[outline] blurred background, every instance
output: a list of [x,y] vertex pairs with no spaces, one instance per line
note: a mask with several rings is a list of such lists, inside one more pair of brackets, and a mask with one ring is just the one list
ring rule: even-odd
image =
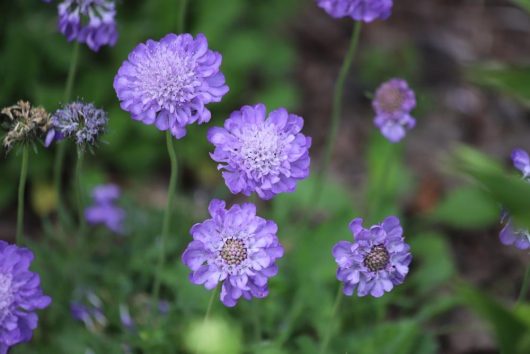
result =
[[[199,327],[209,296],[205,289],[187,283],[187,271],[180,262],[180,253],[190,240],[188,231],[192,224],[205,218],[208,201],[215,196],[235,203],[245,198],[230,195],[208,153],[213,150],[204,137],[209,126],[221,125],[230,113],[244,104],[265,103],[270,110],[281,106],[305,118],[304,133],[313,137],[312,164],[318,166],[329,122],[334,83],[353,28],[351,19],[335,20],[309,0],[194,0],[189,3],[186,25],[188,33],[206,33],[211,48],[223,54],[222,68],[230,90],[221,103],[210,105],[213,120],[205,126],[190,126],[187,137],[176,142],[180,168],[176,215],[173,221],[169,257],[163,279],[163,326],[152,329],[145,321],[148,296],[156,261],[158,236],[166,199],[169,164],[162,131],[133,121],[120,107],[112,86],[114,74],[135,45],[150,38],[158,39],[177,28],[178,0],[128,1],[117,2],[119,39],[115,48],[104,47],[97,54],[82,46],[73,94],[109,111],[109,131],[85,165],[84,181],[87,192],[96,184],[114,182],[125,192],[121,202],[128,213],[125,236],[119,237],[94,228],[80,248],[54,231],[55,199],[52,182],[53,150],[40,147],[31,156],[26,208],[26,234],[36,258],[33,269],[41,273],[43,288],[54,300],[52,307],[40,313],[41,325],[32,343],[15,348],[12,353],[165,353],[196,352],[193,343],[207,336],[214,344],[215,353],[315,353],[320,336],[328,326],[336,326],[329,353],[499,353],[497,324],[471,309],[454,288],[461,283],[472,285],[478,300],[483,295],[496,306],[511,305],[516,300],[528,260],[528,253],[499,244],[500,207],[478,187],[453,172],[446,160],[458,144],[468,144],[510,167],[509,155],[516,146],[530,151],[530,2],[523,0],[396,0],[391,18],[364,26],[357,57],[346,83],[343,113],[330,173],[318,210],[309,205],[312,179],[300,184],[297,192],[260,205],[261,215],[277,220],[287,253],[280,263],[280,275],[272,279],[269,298],[230,309],[214,304],[214,319],[207,328]],[[60,106],[73,47],[56,29],[57,7],[34,0],[0,2],[0,108],[24,98],[53,112]],[[341,305],[341,321],[328,321],[337,284],[330,249],[335,242],[352,238],[346,226],[352,218],[364,215],[374,193],[380,200],[371,218],[374,223],[393,213],[403,218],[406,239],[412,245],[414,260],[407,282],[381,299],[346,298]],[[419,107],[412,113],[418,124],[399,145],[389,145],[374,127],[370,96],[380,83],[394,77],[404,77],[416,92]],[[0,156],[0,239],[14,241],[16,217],[16,191],[21,157],[15,151]],[[88,293],[96,294],[106,321],[89,324],[72,318],[69,303],[83,301]],[[75,152],[72,146],[65,165],[65,190],[71,190]],[[128,329],[123,320],[125,308],[136,324]],[[308,212],[312,214],[310,225],[301,224]],[[387,175],[384,186],[379,183],[382,175]],[[382,156],[392,154],[388,164]]]

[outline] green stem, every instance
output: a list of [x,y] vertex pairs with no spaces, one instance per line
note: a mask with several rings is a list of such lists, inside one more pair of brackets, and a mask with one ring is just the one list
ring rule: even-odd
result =
[[17,219],[17,223],[16,244],[21,245],[23,241],[24,227],[24,209],[25,189],[27,177],[28,164],[28,160],[29,150],[27,145],[22,146],[22,158],[20,176],[18,190],[18,204]]
[[260,318],[260,313],[258,305],[259,305],[257,301],[252,301],[252,305],[253,309],[252,310],[253,314],[254,328],[254,336],[257,343],[261,342],[262,336],[262,332]]
[[323,162],[321,170],[317,173],[317,182],[314,188],[314,196],[313,200],[316,204],[320,196],[321,186],[325,183],[338,131],[340,120],[342,113],[342,101],[345,82],[351,67],[358,44],[361,31],[361,21],[356,21],[353,30],[348,51],[344,59],[334,88],[334,92],[331,119],[331,123],[325,145]]
[[156,308],[159,297],[161,277],[163,271],[165,260],[165,250],[166,242],[170,229],[170,224],[176,191],[177,177],[177,158],[173,142],[173,138],[169,129],[166,131],[166,140],[167,148],[170,160],[171,170],[168,192],[167,204],[164,215],[162,233],[159,248],[159,256],[158,263],[153,289],[153,309]]
[[523,302],[524,302],[525,299],[527,295],[530,284],[530,265],[529,265],[526,270],[523,281],[518,298],[516,304],[517,305]]
[[331,337],[332,333],[333,323],[339,323],[338,319],[335,320],[343,295],[342,286],[339,286],[334,303],[332,312],[327,329],[322,341],[319,353],[322,354],[326,353]]
[[[371,203],[365,207],[367,213],[366,220],[373,223],[379,222],[376,218],[380,216],[379,213],[387,192],[388,183],[394,171],[395,162],[394,161],[394,144],[388,143],[389,145],[384,155],[376,175],[374,179],[376,183],[370,186],[371,191],[370,198]],[[368,201],[367,196],[365,196],[366,203]]]
[[84,203],[83,199],[84,193],[82,182],[82,171],[84,159],[84,153],[81,147],[78,147],[77,152],[77,158],[75,170],[76,179],[75,181],[76,185],[77,207],[78,211],[79,233],[81,236],[84,232],[86,223],[84,216]]
[[[55,156],[53,176],[58,208],[58,212],[60,220],[64,221],[65,217],[65,212],[62,201],[61,194],[63,165],[66,153],[66,142],[57,143],[57,148]],[[75,42],[67,78],[63,100],[65,105],[70,100],[77,70],[80,47],[80,42]]]
[[217,293],[218,287],[217,287],[213,290],[208,303],[207,310],[204,317],[203,323],[206,323],[208,320],[210,316],[213,305],[213,303]]
[[178,33],[182,33],[184,31],[185,27],[185,19],[186,11],[188,3],[188,0],[181,0],[180,3],[179,20],[177,30]]

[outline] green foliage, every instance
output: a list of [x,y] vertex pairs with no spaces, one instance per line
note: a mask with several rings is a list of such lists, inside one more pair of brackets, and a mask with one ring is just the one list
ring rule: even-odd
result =
[[511,1],[515,3],[524,9],[528,12],[530,13],[530,0],[513,0]]

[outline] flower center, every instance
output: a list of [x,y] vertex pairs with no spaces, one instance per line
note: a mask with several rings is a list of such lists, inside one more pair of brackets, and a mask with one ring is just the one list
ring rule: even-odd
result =
[[221,258],[229,265],[238,265],[242,263],[247,257],[247,250],[243,241],[238,239],[230,238],[225,241],[225,242],[220,252]]
[[253,172],[262,175],[266,175],[277,170],[280,166],[283,146],[280,135],[275,131],[274,126],[270,126],[254,127],[245,133],[242,139],[242,145],[240,153],[243,166],[247,172]]
[[398,111],[402,106],[405,99],[404,93],[399,88],[388,86],[390,87],[384,87],[379,93],[377,99],[382,110],[388,113],[392,113]]
[[12,286],[12,276],[9,274],[0,274],[0,323],[8,313],[13,301]]
[[385,268],[389,261],[389,254],[385,246],[381,245],[373,246],[369,253],[365,256],[364,260],[364,264],[369,270],[373,272],[381,270]]

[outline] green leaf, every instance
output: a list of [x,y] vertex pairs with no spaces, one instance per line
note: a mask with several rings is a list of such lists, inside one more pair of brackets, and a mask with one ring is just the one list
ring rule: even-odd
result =
[[429,217],[434,220],[456,228],[472,229],[475,228],[485,228],[495,223],[499,218],[499,207],[491,197],[475,186],[468,186],[452,190],[447,196],[437,207]]
[[[500,91],[517,99],[523,104],[528,107],[530,107],[530,85],[528,84],[530,81],[530,67],[508,67],[500,65],[475,65],[468,68],[467,73],[469,80],[477,84]],[[524,2],[529,3],[529,0],[524,0]]]
[[529,328],[518,316],[495,300],[475,289],[467,285],[461,285],[459,292],[464,302],[482,317],[490,323],[496,335],[501,351],[507,354],[527,354],[521,350],[523,338],[529,334]]

